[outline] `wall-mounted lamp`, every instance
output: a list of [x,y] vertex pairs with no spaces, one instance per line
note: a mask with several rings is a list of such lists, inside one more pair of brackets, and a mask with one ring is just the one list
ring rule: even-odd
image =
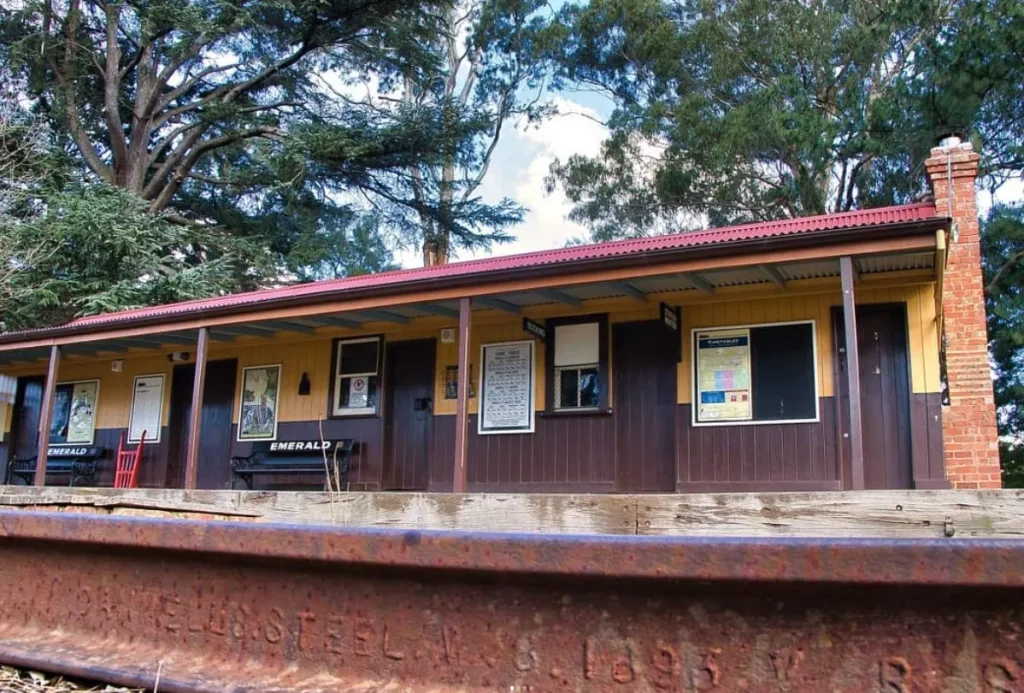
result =
[[301,376],[300,381],[298,388],[298,396],[309,396],[311,389],[311,385],[307,373],[303,372]]

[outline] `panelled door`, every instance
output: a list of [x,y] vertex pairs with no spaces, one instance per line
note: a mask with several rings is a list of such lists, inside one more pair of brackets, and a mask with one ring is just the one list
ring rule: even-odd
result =
[[[859,305],[856,310],[863,428],[865,485],[867,489],[908,489],[912,487],[909,373],[907,347],[906,315],[904,305]],[[845,332],[841,310],[835,310],[833,314],[836,357],[836,384],[839,397],[839,425],[841,445],[842,473],[845,488],[852,487],[851,455],[849,433],[849,401],[846,382]]]
[[613,324],[612,358],[616,461],[616,491],[625,492],[674,491],[676,475],[675,454],[675,439],[677,346],[674,342],[678,335],[669,332],[660,320]]
[[429,460],[433,414],[436,342],[432,339],[391,342],[387,344],[384,374],[385,388],[384,416],[385,432],[385,453],[383,473],[383,488],[390,490],[426,490],[429,479]]
[[37,454],[38,432],[45,378],[37,376],[18,378],[13,414],[12,426],[11,455],[20,459],[32,457]]
[[[237,359],[228,359],[208,362],[203,397],[200,435],[199,463],[197,473],[197,489],[212,489],[227,488],[230,484],[230,460],[233,437],[232,419],[237,371]],[[184,480],[195,369],[195,364],[175,365],[172,377],[170,420],[170,450],[167,475],[167,482],[171,488],[182,488]]]

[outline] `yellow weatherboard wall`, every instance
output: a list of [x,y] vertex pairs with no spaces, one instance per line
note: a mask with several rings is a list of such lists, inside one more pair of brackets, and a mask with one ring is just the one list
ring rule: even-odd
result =
[[[816,321],[819,396],[832,396],[835,391],[833,380],[832,307],[843,303],[837,279],[791,282],[785,291],[768,284],[721,289],[710,295],[692,291],[652,295],[646,303],[626,298],[587,301],[580,310],[558,304],[526,309],[524,315],[538,321],[553,317],[608,313],[610,323],[660,319],[659,302],[681,306],[683,359],[678,367],[677,402],[690,403],[692,362],[691,329],[812,319]],[[440,329],[457,325],[455,320],[434,317],[416,320],[412,325],[373,322],[358,329],[324,328],[312,336],[278,332],[274,341],[241,336],[231,343],[212,343],[208,359],[239,359],[233,418],[237,422],[243,367],[282,363],[279,403],[279,421],[314,421],[327,415],[332,343],[335,338],[382,334],[387,342],[420,339],[436,339],[434,414],[455,415],[457,401],[444,399],[445,367],[457,365],[459,345],[440,342]],[[934,282],[917,277],[897,275],[866,279],[856,287],[857,303],[906,303],[912,393],[939,392],[938,338],[935,317]],[[123,428],[128,425],[134,376],[163,373],[167,376],[164,395],[163,424],[169,421],[172,364],[165,356],[131,350],[127,353],[100,358],[67,357],[61,364],[59,381],[100,379],[97,428]],[[474,313],[471,349],[475,392],[479,393],[481,344],[532,339],[522,329],[522,317],[496,311]],[[537,411],[545,407],[545,345],[535,340]],[[0,370],[13,375],[45,375],[45,364]],[[609,403],[614,404],[614,347],[609,333]],[[298,396],[298,384],[304,371],[312,384],[309,396]],[[122,372],[112,373],[109,363],[116,358],[124,361]],[[11,429],[11,417],[0,414],[5,433]],[[470,400],[469,412],[477,412],[477,399]],[[178,350],[195,351],[179,345]]]

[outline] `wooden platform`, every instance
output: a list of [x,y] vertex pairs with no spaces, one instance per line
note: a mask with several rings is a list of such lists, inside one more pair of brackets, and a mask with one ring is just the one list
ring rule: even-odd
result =
[[349,493],[214,491],[81,489],[0,486],[0,509],[31,509],[68,512],[92,512],[125,516],[170,517],[321,525],[532,533],[723,536],[942,538],[1024,537],[1024,491],[915,491],[660,495],[449,494],[428,493]]

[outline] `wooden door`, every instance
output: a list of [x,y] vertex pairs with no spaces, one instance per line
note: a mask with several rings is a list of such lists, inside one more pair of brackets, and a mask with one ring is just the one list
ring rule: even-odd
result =
[[39,422],[45,381],[43,377],[34,376],[18,378],[13,415],[9,456],[23,459],[35,456],[37,452]]
[[674,340],[679,338],[658,321],[613,324],[612,357],[616,460],[616,489],[621,492],[674,491],[676,478],[675,441],[677,347]]
[[[909,376],[905,306],[901,305],[867,305],[857,307],[858,344],[863,428],[865,485],[866,489],[912,489]],[[846,381],[845,331],[841,311],[834,311],[835,330],[837,390],[840,399],[839,422],[844,488],[852,487],[851,456],[849,441],[849,404]]]
[[[207,365],[200,428],[201,432],[197,476],[197,488],[206,489],[228,488],[230,484],[230,460],[233,438],[232,419],[237,371],[237,359],[211,361]],[[175,366],[172,377],[170,421],[170,446],[166,486],[173,488],[183,488],[195,369],[194,363]]]
[[383,488],[391,490],[421,490],[427,488],[429,476],[430,437],[432,426],[436,345],[433,339],[387,343],[384,374],[385,388],[385,454],[383,476]]

